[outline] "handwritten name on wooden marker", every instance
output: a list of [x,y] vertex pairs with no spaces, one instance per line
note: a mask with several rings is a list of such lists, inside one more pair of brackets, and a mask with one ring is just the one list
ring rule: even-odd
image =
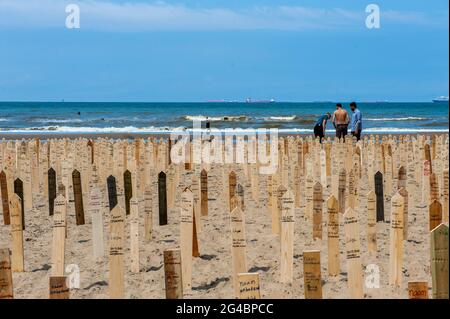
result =
[[9,249],[0,249],[0,299],[13,299],[13,283],[11,267],[10,253]]
[[74,198],[75,202],[76,224],[79,225],[84,225],[85,223],[84,210],[82,191],[81,176],[79,171],[75,169],[72,173],[73,186]]
[[66,225],[67,205],[65,197],[63,195],[59,195],[55,200],[55,203],[53,219],[53,230],[52,253],[52,276],[64,276],[65,258],[65,243]]
[[[0,188],[2,205],[4,226],[5,225],[10,225],[10,216],[9,205],[8,192],[8,188],[6,174],[3,170],[0,173]],[[1,169],[1,165],[0,163],[0,167]]]
[[392,285],[400,286],[402,281],[403,252],[403,232],[404,222],[403,218],[404,210],[404,198],[397,192],[391,199],[390,241],[389,268],[389,283]]
[[328,274],[331,276],[337,276],[340,271],[340,264],[339,253],[340,255],[339,246],[339,213],[338,209],[339,205],[337,200],[332,194],[327,201],[328,223],[327,227],[328,241]]
[[308,251],[304,251],[303,254],[304,285],[305,299],[322,299],[322,293],[321,272],[320,255],[320,251],[316,250],[312,250]]
[[12,272],[24,272],[24,257],[23,234],[23,229],[22,206],[22,202],[20,198],[17,194],[14,194],[10,200],[11,227],[12,243]]
[[429,204],[429,231],[433,230],[435,228],[442,223],[442,206],[440,202],[436,200],[435,200]]
[[203,169],[201,172],[200,182],[201,182],[200,188],[201,190],[201,215],[203,216],[207,216],[208,214],[208,176],[207,171]]
[[193,195],[190,189],[186,188],[183,192],[181,198],[181,209],[180,232],[180,245],[182,265],[183,279],[183,291],[191,291],[192,271],[192,264],[193,242],[193,220],[194,216],[193,207]]
[[166,299],[183,299],[183,291],[182,270],[181,251],[178,249],[170,249],[164,251],[164,259],[165,281]]
[[232,210],[230,215],[231,229],[232,250],[233,272],[233,279],[235,294],[236,297],[239,293],[239,283],[237,277],[238,273],[242,273],[247,271],[246,253],[246,244],[245,227],[244,214],[239,206]]
[[322,239],[322,208],[323,204],[322,195],[322,185],[318,182],[314,185],[313,198],[313,239]]
[[374,178],[375,182],[376,205],[377,218],[377,222],[384,221],[384,202],[383,181],[383,176],[381,172],[377,171]]
[[433,299],[449,299],[449,228],[446,224],[441,224],[431,231],[431,244],[430,248],[431,260],[432,289],[432,295]]
[[133,197],[130,201],[130,218],[131,216],[130,225],[130,244],[131,266],[131,272],[136,273],[140,273],[140,263],[139,240],[139,204],[137,199]]
[[124,224],[125,214],[119,203],[112,209],[110,216],[110,226],[109,249],[109,294],[111,299],[118,299],[123,298],[124,294]]
[[409,299],[429,299],[428,292],[428,282],[426,281],[422,281],[418,282],[408,282],[408,293]]
[[280,265],[281,277],[281,282],[287,283],[292,282],[293,278],[293,263],[294,241],[294,229],[295,225],[294,212],[294,206],[295,206],[293,194],[291,190],[287,190],[281,198],[281,261]]
[[165,173],[161,171],[158,175],[158,194],[159,220],[159,224],[160,226],[167,225],[167,190],[166,175]]
[[345,244],[347,264],[348,286],[349,294],[350,298],[357,299],[363,298],[362,273],[362,268],[360,254],[360,249],[359,228],[357,216],[353,209],[348,208],[344,216],[344,222]]
[[98,259],[104,256],[104,250],[103,225],[102,202],[102,198],[100,190],[96,187],[94,187],[90,190],[89,199],[89,212],[91,216],[92,224],[92,235],[93,255],[94,259]]
[[49,278],[49,298],[52,299],[69,299],[70,297],[70,291],[68,287],[67,286],[67,277],[65,276],[52,276],[50,277]]
[[56,171],[52,168],[50,168],[47,173],[48,175],[48,193],[49,211],[49,215],[52,216],[54,212],[54,202],[57,196],[56,175]]
[[377,252],[377,228],[376,230],[377,225],[376,204],[376,196],[374,191],[370,191],[366,196],[367,200],[367,232],[368,252]]
[[258,273],[238,273],[239,292],[236,297],[239,299],[261,299],[260,292],[260,282]]

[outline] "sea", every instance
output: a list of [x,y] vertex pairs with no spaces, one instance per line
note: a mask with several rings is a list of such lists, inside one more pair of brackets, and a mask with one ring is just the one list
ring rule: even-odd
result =
[[[327,112],[332,113],[335,109],[335,102],[283,102],[251,103],[225,102],[153,103],[59,102],[0,102],[0,135],[5,134],[55,134],[106,133],[159,134],[182,130],[192,130],[195,121],[200,122],[204,127],[206,118],[211,122],[211,127],[224,131],[231,129],[236,131],[263,128],[277,128],[280,132],[290,134],[311,134],[318,117]],[[426,103],[422,102],[410,103],[375,102],[357,104],[363,116],[363,133],[380,134],[433,133],[449,132],[449,112],[448,103]],[[328,123],[327,129],[330,134],[333,130],[332,123]],[[344,107],[351,114],[348,104],[343,103]]]

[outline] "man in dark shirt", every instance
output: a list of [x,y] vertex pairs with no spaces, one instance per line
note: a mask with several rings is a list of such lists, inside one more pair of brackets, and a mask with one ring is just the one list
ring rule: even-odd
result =
[[320,143],[322,143],[322,141],[323,137],[324,139],[327,121],[327,120],[331,118],[331,114],[327,112],[327,113],[319,117],[314,127],[314,134],[316,138],[319,137],[320,139]]

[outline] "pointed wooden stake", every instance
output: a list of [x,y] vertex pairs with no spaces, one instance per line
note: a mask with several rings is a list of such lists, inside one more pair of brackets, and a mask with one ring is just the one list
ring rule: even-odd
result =
[[183,290],[182,269],[181,254],[180,249],[170,249],[164,251],[164,259],[165,281],[166,299],[183,299]]
[[13,288],[13,283],[11,267],[10,252],[11,251],[7,248],[3,249],[0,249],[0,299],[14,299]]
[[431,231],[431,248],[430,246],[431,259],[432,293],[433,299],[449,299],[449,230],[448,226],[444,224],[441,224]]
[[322,299],[322,292],[321,273],[320,254],[320,250],[312,250],[310,251],[304,251],[303,254],[304,281],[304,289],[305,299]]
[[328,235],[328,274],[331,276],[337,276],[340,271],[340,262],[339,255],[340,257],[339,242],[339,215],[338,210],[339,204],[335,197],[332,194],[327,201],[328,223],[327,229]]
[[349,297],[355,299],[363,298],[363,287],[362,282],[363,278],[361,261],[360,256],[360,249],[359,228],[357,216],[351,208],[349,207],[344,215],[344,222],[345,244],[347,264],[348,283]]

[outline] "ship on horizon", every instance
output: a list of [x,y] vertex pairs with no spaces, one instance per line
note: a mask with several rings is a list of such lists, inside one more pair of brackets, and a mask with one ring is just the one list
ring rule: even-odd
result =
[[246,103],[275,103],[275,100],[274,99],[266,100],[257,100],[253,101],[252,98],[246,98]]
[[432,100],[435,103],[449,103],[449,97],[447,96],[441,96],[439,97],[438,97]]

